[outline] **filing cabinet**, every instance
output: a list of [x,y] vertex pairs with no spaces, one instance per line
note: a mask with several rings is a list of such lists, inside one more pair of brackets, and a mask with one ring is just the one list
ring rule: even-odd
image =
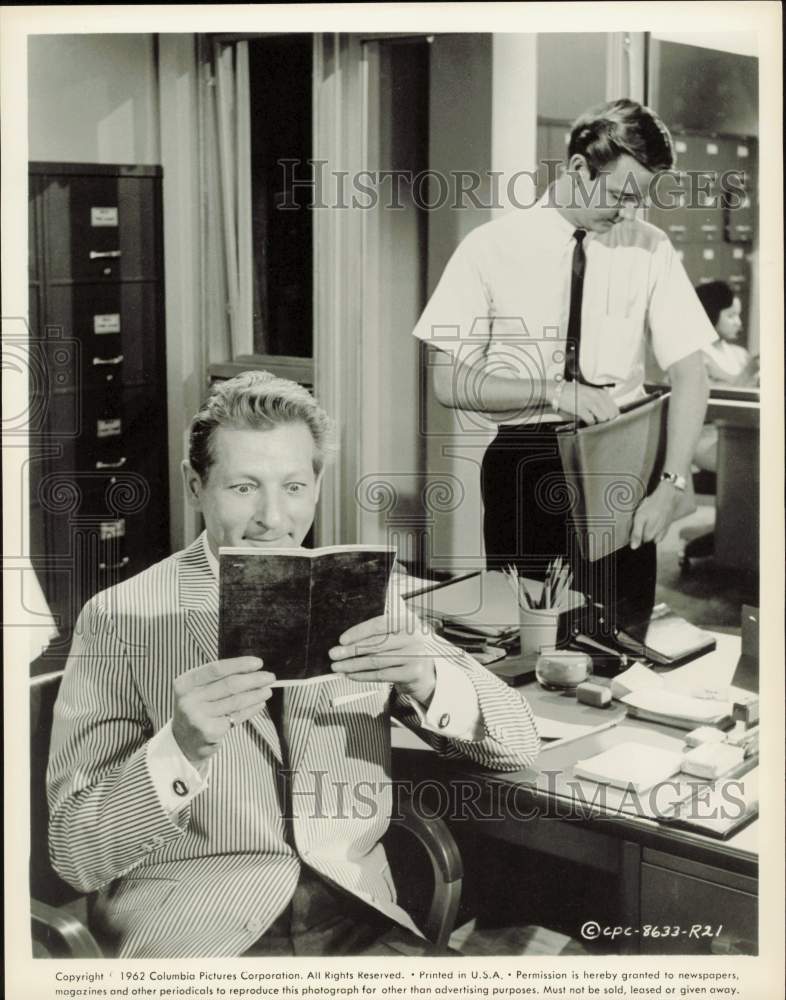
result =
[[712,280],[725,280],[741,300],[744,329],[748,326],[750,291],[750,271],[749,254],[756,239],[758,164],[756,139],[748,136],[710,135],[675,131],[673,138],[677,161],[676,168],[680,175],[679,183],[664,177],[659,183],[659,188],[683,193],[684,202],[671,208],[650,207],[647,214],[648,221],[666,231],[683,263],[694,286]]
[[30,382],[31,410],[41,416],[31,427],[30,498],[31,556],[45,594],[61,630],[60,648],[66,645],[80,608],[93,593],[128,578],[168,553],[168,477],[162,221],[161,200],[162,170],[158,167],[34,163],[30,165],[30,331],[32,358]]

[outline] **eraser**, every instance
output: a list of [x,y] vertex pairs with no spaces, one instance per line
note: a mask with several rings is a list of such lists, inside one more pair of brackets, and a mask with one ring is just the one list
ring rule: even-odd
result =
[[583,682],[576,687],[576,695],[578,701],[595,707],[604,707],[610,704],[612,699],[611,692],[608,687],[589,682]]
[[685,734],[685,743],[692,748],[706,743],[717,743],[722,742],[726,739],[726,734],[717,728],[710,726],[701,726]]

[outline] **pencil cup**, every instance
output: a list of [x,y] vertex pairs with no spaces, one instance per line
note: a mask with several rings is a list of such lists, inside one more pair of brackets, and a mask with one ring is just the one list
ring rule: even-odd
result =
[[557,638],[559,610],[555,609],[544,609],[526,608],[520,607],[520,632],[521,654],[539,653],[544,648],[552,649],[556,646]]

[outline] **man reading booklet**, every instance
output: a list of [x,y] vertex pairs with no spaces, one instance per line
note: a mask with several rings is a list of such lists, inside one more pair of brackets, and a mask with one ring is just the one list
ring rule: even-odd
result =
[[[405,612],[375,614],[335,635],[325,668],[332,679],[272,691],[278,664],[253,655],[219,658],[218,547],[299,548],[313,522],[332,423],[305,389],[265,373],[248,372],[217,385],[191,424],[188,460],[183,463],[186,496],[203,517],[206,531],[189,547],[89,601],[82,612],[55,710],[48,780],[51,854],[57,872],[80,891],[93,892],[92,925],[110,955],[155,958],[260,955],[384,954],[391,929],[408,923],[397,904],[382,840],[391,815],[389,713],[416,731],[439,752],[498,770],[518,770],[531,762],[539,747],[531,711],[521,697],[460,651],[435,637]],[[260,603],[253,613],[263,623],[268,609]],[[284,765],[289,773],[288,792],[281,791]]]

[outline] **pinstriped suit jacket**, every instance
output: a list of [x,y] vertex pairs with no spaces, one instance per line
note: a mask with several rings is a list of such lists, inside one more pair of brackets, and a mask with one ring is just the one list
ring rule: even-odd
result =
[[[342,677],[286,690],[296,853],[287,843],[275,783],[275,766],[281,755],[276,730],[266,710],[229,732],[214,758],[209,785],[171,820],[161,806],[146,767],[146,742],[173,714],[172,678],[217,657],[218,588],[199,539],[188,548],[90,600],[81,614],[56,706],[49,766],[50,850],[54,866],[64,879],[82,891],[98,891],[93,922],[108,946],[119,955],[141,957],[233,956],[241,954],[264,932],[292,897],[302,862],[396,918],[407,920],[394,902],[394,892],[381,839],[391,813],[389,712],[417,728],[417,714],[389,685],[360,684]],[[480,742],[457,741],[419,731],[441,753],[470,759],[498,771],[526,767],[539,749],[530,709],[517,694],[467,657],[462,664],[478,693],[486,735]]]

